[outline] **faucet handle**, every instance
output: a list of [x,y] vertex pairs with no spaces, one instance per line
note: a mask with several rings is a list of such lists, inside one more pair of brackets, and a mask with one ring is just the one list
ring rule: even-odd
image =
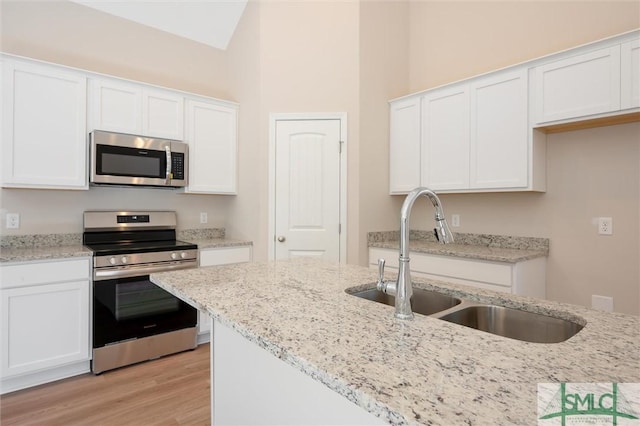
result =
[[378,283],[380,283],[384,282],[384,275],[385,259],[380,258],[379,260],[378,258]]

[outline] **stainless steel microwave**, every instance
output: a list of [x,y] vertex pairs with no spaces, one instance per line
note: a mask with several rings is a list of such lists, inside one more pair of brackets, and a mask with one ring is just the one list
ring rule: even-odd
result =
[[90,133],[90,154],[91,158],[90,183],[94,185],[116,185],[162,187],[174,188],[185,187],[188,182],[188,144],[179,141],[95,130]]

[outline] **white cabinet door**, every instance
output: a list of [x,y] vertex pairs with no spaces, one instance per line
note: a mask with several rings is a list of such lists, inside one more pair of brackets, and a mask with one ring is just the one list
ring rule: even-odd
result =
[[620,46],[619,45],[571,57],[540,66],[535,68],[535,99],[536,117],[535,122],[538,124],[615,111],[620,109]]
[[186,192],[197,193],[224,194],[237,194],[237,107],[220,103],[188,99],[186,103],[186,119],[185,140],[189,145],[189,182]]
[[621,44],[621,109],[637,108],[640,107],[640,40],[634,40]]
[[91,113],[90,130],[97,129],[153,137],[182,140],[184,136],[184,99],[182,95],[170,91],[114,79],[92,79],[90,85],[90,101]]
[[417,96],[392,102],[390,106],[390,151],[389,155],[390,161],[390,194],[396,194],[407,193],[420,185],[421,137],[421,98]]
[[470,187],[476,189],[514,188],[527,187],[529,154],[528,143],[528,98],[527,69],[505,74],[501,74],[477,80],[471,84],[471,136]]
[[173,93],[169,91],[148,88],[143,90],[142,104],[143,112],[142,135],[178,140],[183,140],[184,136],[184,97],[177,93]]
[[71,362],[89,360],[89,297],[90,281],[81,281],[47,284],[1,290],[2,308],[2,359],[1,368],[2,378],[65,365]]
[[469,188],[469,156],[470,150],[469,115],[469,93],[467,85],[459,85],[454,87],[430,93],[423,98],[422,109],[422,185],[435,190],[464,189]]
[[122,82],[117,80],[90,80],[90,101],[91,113],[90,130],[96,129],[110,131],[132,134],[142,134],[142,90],[140,86],[135,84]]
[[81,74],[53,66],[43,64],[8,60],[3,60],[3,106],[2,153],[3,187],[59,188],[64,189],[88,189],[86,159],[87,140],[86,125],[86,78]]

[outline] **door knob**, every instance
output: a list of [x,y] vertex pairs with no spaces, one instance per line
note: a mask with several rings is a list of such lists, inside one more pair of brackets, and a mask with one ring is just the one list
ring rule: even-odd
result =
[[278,242],[283,242],[287,239],[283,236],[278,236],[277,239]]

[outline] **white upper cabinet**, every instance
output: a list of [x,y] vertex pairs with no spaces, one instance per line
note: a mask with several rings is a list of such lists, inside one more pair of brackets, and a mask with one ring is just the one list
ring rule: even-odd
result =
[[462,84],[449,88],[432,92],[423,97],[422,106],[422,185],[434,190],[465,189],[469,187],[470,134],[469,129],[470,122],[469,107],[470,106],[468,85]]
[[202,100],[188,99],[186,103],[186,120],[185,141],[189,146],[190,167],[189,172],[189,181],[186,193],[237,194],[237,116],[238,110],[237,105],[209,100]]
[[[442,192],[463,192],[525,190],[544,191],[544,179],[535,179],[534,172],[544,175],[544,159],[540,160],[539,152],[545,143],[533,140],[531,131],[528,127],[528,74],[525,68],[512,71],[495,73],[465,82],[453,84],[402,100],[405,104],[422,98],[421,113],[421,141],[422,145],[421,170],[421,185]],[[407,120],[397,120],[392,101],[391,127],[412,124]],[[394,181],[396,173],[406,173],[400,164],[394,168],[392,163],[390,180]]]
[[419,97],[413,97],[396,101],[390,103],[390,151],[389,155],[390,161],[390,193],[407,193],[420,185],[421,129],[421,102]]
[[618,45],[555,61],[535,68],[535,104],[536,108],[535,123],[544,123],[603,113],[620,109],[620,49]]
[[529,186],[528,175],[529,165],[533,160],[529,155],[529,140],[527,96],[527,69],[521,69],[514,72],[502,73],[476,80],[470,84],[471,103],[470,146],[470,189],[491,189],[512,188],[533,189]]
[[95,129],[177,140],[182,140],[184,136],[184,98],[182,94],[170,91],[114,79],[91,79],[90,84],[90,131]]
[[87,143],[86,122],[86,102],[87,82],[85,76],[72,70],[45,64],[22,61],[4,58],[2,76],[2,112],[3,116],[2,141],[2,186],[8,187],[76,189],[87,189],[86,156]]
[[640,108],[640,40],[636,39],[622,44],[621,48],[621,109]]

